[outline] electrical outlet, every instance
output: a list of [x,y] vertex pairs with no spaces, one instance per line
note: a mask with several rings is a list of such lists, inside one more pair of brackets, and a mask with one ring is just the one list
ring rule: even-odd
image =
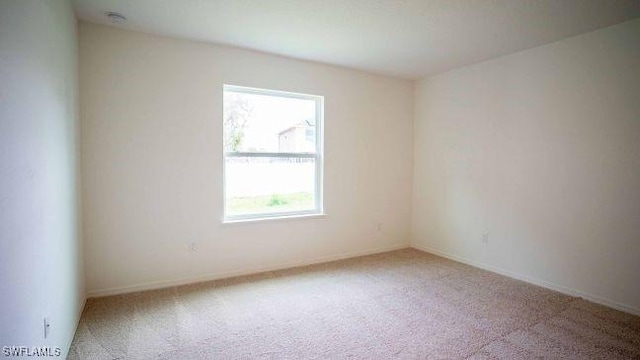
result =
[[44,330],[43,333],[45,340],[48,336],[50,331],[50,326],[49,319],[45,317],[43,323],[44,328],[42,329]]
[[483,232],[482,239],[482,243],[487,244],[488,244],[489,238],[489,234],[490,233],[486,232],[484,234]]
[[193,242],[189,244],[189,251],[192,252],[196,252],[197,250],[197,244],[194,242]]

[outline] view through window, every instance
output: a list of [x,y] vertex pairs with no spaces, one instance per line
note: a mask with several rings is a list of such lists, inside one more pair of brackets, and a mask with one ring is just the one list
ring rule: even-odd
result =
[[225,219],[230,220],[308,214],[317,214],[322,212],[322,158],[322,97],[317,96],[225,85],[224,90],[224,153]]

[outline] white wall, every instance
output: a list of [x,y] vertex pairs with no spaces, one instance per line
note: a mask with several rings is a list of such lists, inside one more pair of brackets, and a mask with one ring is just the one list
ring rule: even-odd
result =
[[[640,315],[640,45],[640,19],[615,26],[424,79],[416,84],[414,191],[412,241],[415,246],[587,297]],[[483,232],[489,232],[488,244],[482,242]]]
[[[233,48],[154,36],[86,23],[80,23],[80,50],[84,232],[86,241],[87,284],[90,295],[99,295],[243,273],[408,246],[410,225],[413,142],[413,83],[321,64],[300,61]],[[325,96],[325,218],[263,222],[238,225],[222,225],[222,92],[224,83],[230,84],[321,95]],[[191,242],[198,250],[189,252]]]
[[[0,1],[0,346],[42,346],[61,347],[64,357],[72,339],[84,301],[82,253],[80,239],[76,188],[77,51],[76,22],[70,5],[67,1],[51,0]],[[48,317],[51,323],[50,336],[43,340],[43,317]]]

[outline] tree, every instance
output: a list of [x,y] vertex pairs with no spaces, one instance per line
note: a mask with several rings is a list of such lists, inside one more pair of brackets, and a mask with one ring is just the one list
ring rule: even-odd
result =
[[240,150],[244,137],[244,132],[253,110],[253,105],[247,97],[237,93],[229,92],[225,94],[224,107],[224,149],[228,152],[234,152]]

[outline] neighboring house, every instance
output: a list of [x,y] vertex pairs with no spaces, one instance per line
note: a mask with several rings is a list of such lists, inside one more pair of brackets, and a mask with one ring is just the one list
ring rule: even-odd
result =
[[278,135],[279,145],[279,152],[313,152],[315,149],[315,145],[314,141],[315,137],[315,119],[309,119],[301,122],[280,132]]

